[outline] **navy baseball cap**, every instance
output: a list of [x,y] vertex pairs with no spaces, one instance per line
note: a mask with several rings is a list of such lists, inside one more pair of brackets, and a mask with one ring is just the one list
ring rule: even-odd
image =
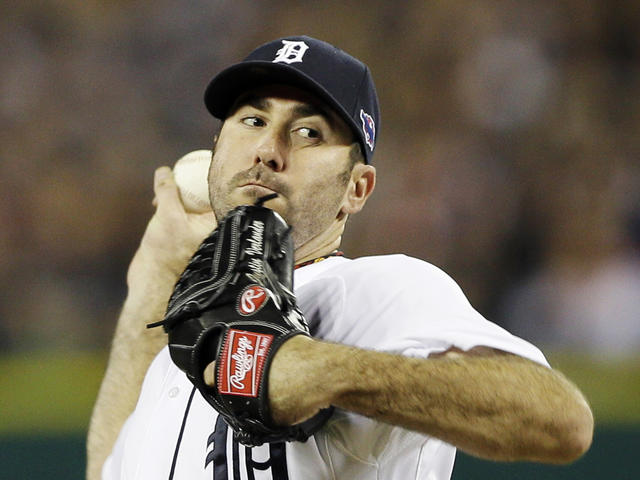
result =
[[224,120],[237,98],[245,91],[269,84],[285,84],[297,87],[314,94],[329,105],[351,128],[361,145],[367,163],[371,163],[380,126],[380,116],[377,95],[370,71],[364,63],[332,45],[307,36],[284,37],[265,44],[253,51],[242,61],[223,70],[212,79],[205,92],[205,105],[214,117]]

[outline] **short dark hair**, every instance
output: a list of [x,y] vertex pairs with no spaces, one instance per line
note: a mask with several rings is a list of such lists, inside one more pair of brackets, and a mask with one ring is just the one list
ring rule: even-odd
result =
[[350,171],[358,163],[366,163],[364,153],[363,153],[361,144],[356,140],[351,146],[349,153],[350,165]]
[[362,151],[362,147],[358,141],[354,141],[350,146],[349,157],[349,163],[347,167],[338,176],[339,182],[345,186],[350,180],[352,171],[356,164],[360,163],[364,164],[366,163],[364,155]]

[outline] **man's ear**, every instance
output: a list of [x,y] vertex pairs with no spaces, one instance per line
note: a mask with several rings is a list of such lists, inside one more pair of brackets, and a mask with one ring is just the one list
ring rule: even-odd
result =
[[357,163],[353,168],[345,196],[341,212],[345,214],[354,214],[360,211],[364,206],[368,198],[374,190],[376,178],[376,172],[375,167],[361,163]]

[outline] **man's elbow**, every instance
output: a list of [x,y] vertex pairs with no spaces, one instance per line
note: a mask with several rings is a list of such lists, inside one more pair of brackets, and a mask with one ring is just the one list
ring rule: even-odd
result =
[[554,460],[551,462],[562,464],[570,463],[575,461],[584,455],[589,449],[592,443],[594,427],[594,421],[592,412],[586,403],[574,409],[566,418],[561,432],[558,436],[557,442],[553,454]]

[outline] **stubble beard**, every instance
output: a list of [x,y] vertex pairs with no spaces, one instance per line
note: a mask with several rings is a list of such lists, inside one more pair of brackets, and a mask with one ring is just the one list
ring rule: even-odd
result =
[[250,182],[260,183],[265,185],[277,192],[283,196],[288,197],[289,193],[289,188],[270,174],[265,168],[259,164],[249,169],[236,173],[227,183],[221,184],[215,180],[221,176],[214,174],[212,178],[212,188],[211,196],[214,213],[218,223],[234,208],[242,204],[250,205],[254,204],[261,197],[254,191],[248,191],[244,193],[251,200],[240,203],[232,198],[235,189]]
[[289,225],[293,226],[292,235],[294,246],[297,249],[329,228],[339,214],[341,202],[345,189],[334,182],[330,185],[319,183],[306,190],[290,208],[291,212],[285,217],[283,216]]
[[[213,210],[217,221],[221,222],[228,213],[241,204],[231,198],[235,189],[248,181],[258,181],[263,182],[282,195],[284,201],[278,207],[274,208],[292,228],[292,238],[295,250],[297,249],[327,229],[336,219],[339,213],[341,203],[349,177],[344,171],[338,175],[333,182],[317,182],[303,192],[299,192],[293,196],[290,188],[275,178],[259,164],[251,169],[240,172],[234,175],[231,180],[223,184],[215,182],[216,175],[213,176],[212,195]],[[253,204],[258,198],[258,194],[249,194],[256,197],[244,204]]]

